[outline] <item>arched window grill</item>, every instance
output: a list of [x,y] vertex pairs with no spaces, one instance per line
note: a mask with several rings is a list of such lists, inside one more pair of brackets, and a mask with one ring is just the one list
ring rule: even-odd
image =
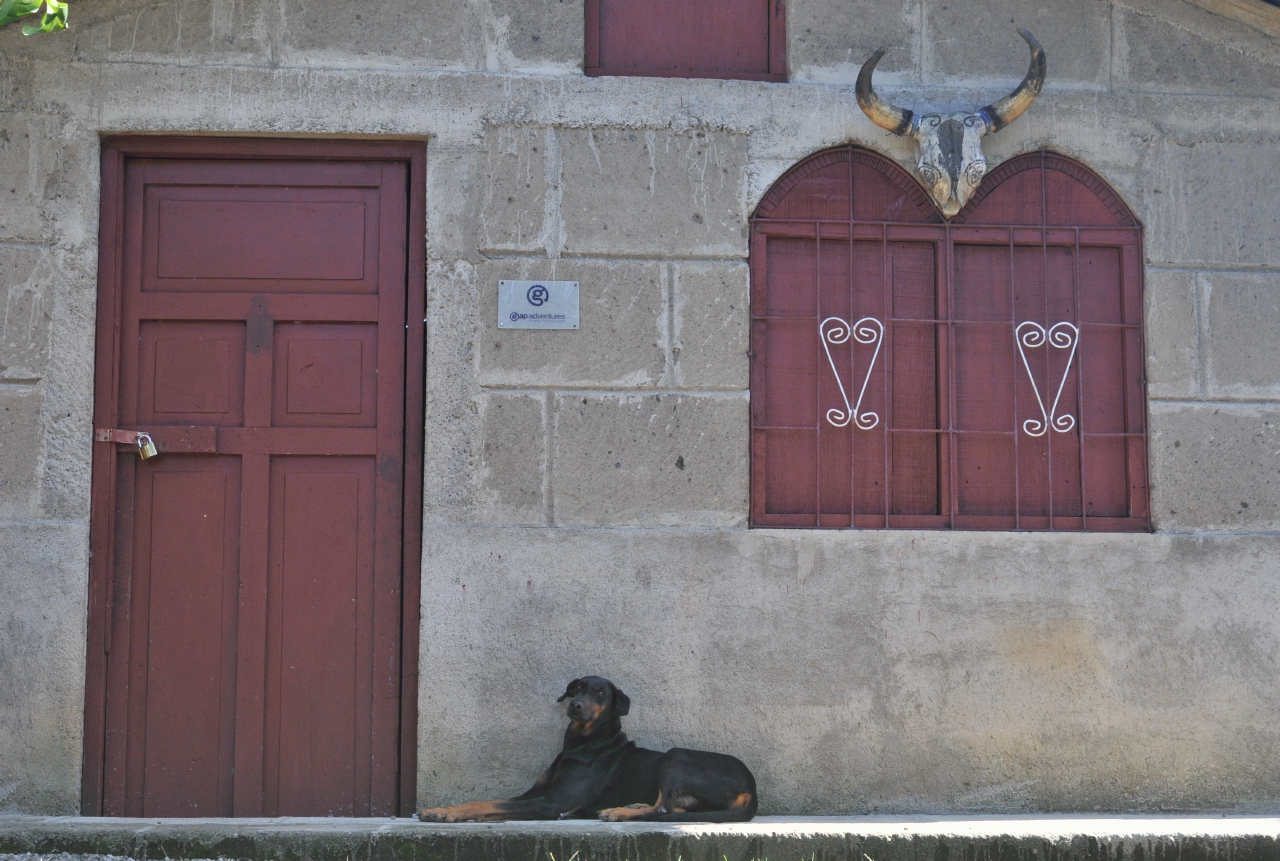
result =
[[1078,162],[1047,151],[1012,158],[993,171],[964,210],[947,223],[915,180],[893,161],[863,148],[847,146],[816,153],[785,174],[764,197],[753,219],[751,258],[752,522],[753,526],[1146,531],[1149,527],[1142,317],[1142,237],[1139,223],[1106,183]]

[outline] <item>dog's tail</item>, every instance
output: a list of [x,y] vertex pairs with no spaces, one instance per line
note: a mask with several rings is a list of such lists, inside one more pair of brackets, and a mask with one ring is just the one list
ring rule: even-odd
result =
[[747,822],[753,819],[757,810],[757,801],[754,791],[747,805],[723,810],[676,813],[669,813],[661,815],[650,821],[669,822],[692,822],[715,823]]

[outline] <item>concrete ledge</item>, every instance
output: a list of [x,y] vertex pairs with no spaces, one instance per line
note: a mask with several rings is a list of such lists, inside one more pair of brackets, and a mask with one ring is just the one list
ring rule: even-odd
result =
[[0,816],[0,853],[108,855],[142,859],[228,858],[345,861],[515,861],[568,861],[576,856],[581,861],[764,861],[1038,861],[1280,861],[1280,818],[1272,817],[925,817],[760,817],[751,823],[730,825],[634,823],[611,824],[589,821],[439,825],[420,824],[413,820],[292,818],[268,819],[130,819]]

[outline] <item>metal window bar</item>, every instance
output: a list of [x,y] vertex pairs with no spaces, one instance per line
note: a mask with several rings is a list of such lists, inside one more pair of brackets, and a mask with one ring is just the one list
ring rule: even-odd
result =
[[[847,172],[849,193],[849,204],[847,212],[849,231],[847,247],[848,253],[848,277],[847,282],[850,322],[860,315],[856,313],[856,300],[857,294],[854,250],[855,244],[853,227],[856,214],[855,208],[857,199],[856,172],[853,167],[852,149],[846,149],[849,156],[849,168]],[[849,470],[848,474],[849,494],[849,529],[856,526],[858,510],[858,466],[856,429],[851,427],[849,431]],[[850,354],[850,371],[851,379],[855,367],[851,347]]]
[[955,258],[951,224],[947,223],[945,231],[946,269],[947,277],[947,307],[946,312],[950,366],[948,383],[949,406],[947,420],[947,434],[949,457],[950,493],[946,503],[948,507],[950,529],[955,530],[958,513],[959,482],[958,469],[958,439],[956,435],[956,370],[958,366],[956,352],[955,307]]
[[[1043,319],[1044,326],[1049,327],[1049,296],[1048,221],[1048,192],[1046,162],[1046,152],[1042,150],[1040,156],[1041,214],[1041,240]],[[1054,531],[1056,511],[1054,497],[1054,440],[1052,431],[1046,431],[1046,447],[1048,486],[1047,511],[1049,531]],[[1077,306],[1073,321],[1077,328],[1077,340],[1076,347],[1078,351],[1079,314]],[[1079,421],[1077,420],[1075,431],[1078,438],[1080,433]],[[1069,365],[1064,371],[1064,381],[1070,370]],[[1083,459],[1079,469],[1083,471]]]
[[935,352],[934,409],[933,447],[937,464],[937,479],[935,489],[935,512],[940,515],[948,510],[952,484],[950,480],[950,459],[946,436],[941,429],[948,418],[947,401],[950,389],[950,368],[947,352],[949,343],[945,325],[940,322],[950,310],[945,293],[951,279],[945,261],[946,248],[934,242],[932,250],[935,271],[934,294],[934,309],[932,325]]
[[[814,438],[814,527],[822,527],[822,418],[822,375],[820,371],[815,376],[816,391],[815,396],[819,417],[816,423],[816,430]],[[815,269],[814,273],[815,307],[815,319],[820,322],[824,318],[822,311],[822,222],[818,220],[815,224]]]
[[[1081,531],[1088,531],[1088,501],[1086,484],[1087,442],[1084,426],[1085,415],[1084,410],[1084,397],[1085,385],[1084,374],[1078,370],[1077,383],[1077,407],[1079,450],[1079,467],[1081,506]],[[1081,300],[1080,267],[1081,263],[1080,250],[1080,231],[1077,227],[1074,232],[1074,244],[1072,260],[1073,290],[1077,321],[1083,324],[1083,314]],[[1083,326],[1081,325],[1081,335],[1083,335]]]
[[885,528],[889,528],[892,509],[892,449],[893,430],[896,426],[896,417],[893,410],[891,381],[894,369],[894,351],[892,347],[896,330],[893,320],[892,287],[893,271],[887,224],[881,223],[882,299],[882,315],[884,319],[884,331],[882,335],[885,358],[883,381],[884,426],[882,432],[883,470],[882,482],[883,490],[883,513]]
[[[1013,436],[1014,446],[1014,514],[1015,530],[1021,530],[1021,515],[1020,436],[1017,432],[1019,414],[1017,393],[1018,389],[1017,358],[1016,354],[1010,357],[1013,363],[1012,415],[1015,431]],[[1008,235],[1010,323],[1012,337],[1017,338],[1017,282],[1016,249],[1014,241],[1014,234],[1011,229]]]
[[[1130,415],[1130,381],[1128,363],[1128,340],[1126,328],[1120,328],[1120,361],[1122,378],[1121,395],[1121,427],[1124,432],[1128,432],[1131,426]],[[1126,439],[1123,450],[1125,483],[1125,514],[1132,517],[1133,509],[1131,472],[1132,468],[1130,447]],[[1124,253],[1121,249],[1119,271],[1119,299],[1120,321],[1122,325],[1127,319],[1127,287],[1125,279]]]

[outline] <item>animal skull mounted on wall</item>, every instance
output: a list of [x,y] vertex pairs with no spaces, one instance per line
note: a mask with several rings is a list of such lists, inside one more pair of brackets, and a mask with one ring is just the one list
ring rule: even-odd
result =
[[875,93],[871,82],[873,71],[888,48],[881,48],[864,63],[856,81],[856,96],[860,107],[874,123],[900,136],[908,135],[916,141],[919,156],[918,175],[946,218],[955,216],[968,201],[983,179],[988,167],[980,145],[983,136],[1000,130],[1025,112],[1041,91],[1046,75],[1046,57],[1042,48],[1029,31],[1019,29],[1019,33],[1030,46],[1031,56],[1030,67],[1021,84],[1008,96],[973,113],[928,114],[918,115],[883,100]]

